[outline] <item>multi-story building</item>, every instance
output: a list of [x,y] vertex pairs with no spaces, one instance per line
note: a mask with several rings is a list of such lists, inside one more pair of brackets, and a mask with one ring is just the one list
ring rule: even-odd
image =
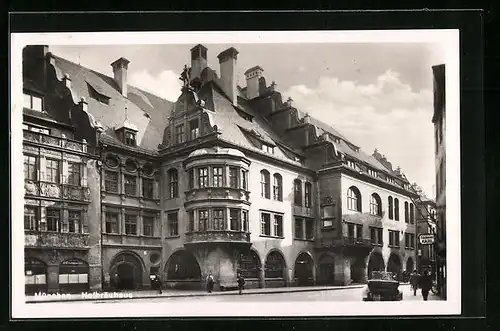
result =
[[[177,102],[173,103],[131,86],[127,82],[128,60],[121,58],[112,63],[114,77],[109,77],[51,54],[44,46],[27,46],[24,57],[34,64],[24,70],[37,72],[41,66],[47,69],[33,80],[49,82],[44,90],[46,115],[65,123],[73,130],[72,139],[80,139],[87,152],[82,171],[82,185],[90,194],[87,217],[89,240],[87,258],[95,260],[97,272],[90,273],[87,281],[105,289],[116,274],[122,288],[143,288],[149,286],[149,274],[159,272],[169,288],[201,288],[208,273],[212,273],[221,287],[235,286],[237,272],[243,273],[249,287],[262,287],[319,284],[345,284],[365,281],[374,270],[386,269],[395,273],[414,269],[416,261],[416,225],[415,194],[405,176],[377,151],[368,155],[332,127],[296,109],[291,99],[284,101],[274,82],[268,86],[259,65],[245,71],[246,87],[237,86],[236,78],[238,51],[232,47],[219,54],[220,77],[207,64],[207,48],[198,44],[191,49],[191,65],[180,75],[184,83]],[[53,280],[52,290],[63,289],[59,270],[49,268],[38,272]],[[83,260],[78,249],[69,247],[67,252]],[[49,233],[41,227],[33,238],[41,238]],[[61,177],[68,173],[62,155]]]
[[434,244],[420,244],[418,240],[418,235],[425,234],[435,235],[436,231],[436,226],[435,222],[436,218],[436,206],[435,201],[424,196],[420,197],[421,203],[417,204],[418,211],[417,214],[417,270],[421,275],[425,269],[434,277],[436,277],[436,257]]
[[434,114],[432,120],[434,124],[435,148],[435,163],[436,185],[436,200],[437,218],[436,222],[437,228],[437,236],[436,249],[438,254],[437,261],[438,268],[437,273],[437,280],[442,296],[446,299],[446,99],[445,68],[445,64],[432,66],[433,73],[434,95]]

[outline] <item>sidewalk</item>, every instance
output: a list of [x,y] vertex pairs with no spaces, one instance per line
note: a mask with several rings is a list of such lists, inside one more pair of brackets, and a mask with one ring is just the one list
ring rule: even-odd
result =
[[[142,291],[103,292],[86,292],[79,294],[52,294],[34,295],[26,296],[26,303],[71,301],[112,300],[127,300],[145,298],[193,297],[227,295],[239,295],[238,290],[228,291],[217,291],[210,293],[203,291],[165,290],[160,294],[155,290],[144,290]],[[366,285],[360,284],[355,285],[341,286],[315,286],[293,287],[245,289],[242,294],[262,294],[279,293],[300,292],[323,291],[363,288]]]

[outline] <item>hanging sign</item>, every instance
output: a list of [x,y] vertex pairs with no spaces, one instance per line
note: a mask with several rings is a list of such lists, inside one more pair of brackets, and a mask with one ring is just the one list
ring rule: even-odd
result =
[[435,238],[436,237],[432,234],[423,234],[419,235],[419,240],[420,244],[425,245],[429,245],[434,244]]

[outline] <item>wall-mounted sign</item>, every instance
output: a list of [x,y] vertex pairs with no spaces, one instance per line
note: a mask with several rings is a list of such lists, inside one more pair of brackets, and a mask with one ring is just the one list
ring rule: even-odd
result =
[[435,238],[436,237],[432,234],[423,234],[419,235],[419,240],[420,244],[425,245],[427,245],[434,244]]

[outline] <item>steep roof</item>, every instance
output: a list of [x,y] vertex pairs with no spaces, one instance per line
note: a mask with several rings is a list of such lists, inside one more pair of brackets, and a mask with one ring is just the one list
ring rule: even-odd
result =
[[[102,124],[105,130],[102,135],[104,140],[118,144],[123,144],[116,135],[114,129],[120,127],[126,120],[137,127],[137,146],[141,149],[156,151],[158,146],[162,141],[163,131],[168,122],[168,118],[172,110],[174,103],[128,84],[127,98],[121,94],[113,78],[71,62],[58,56],[54,56],[56,67],[62,75],[68,74],[71,80],[71,88],[74,93],[74,101],[78,101],[83,96],[88,103],[88,110],[98,122]],[[109,98],[109,105],[94,99],[92,89],[105,97]]]

